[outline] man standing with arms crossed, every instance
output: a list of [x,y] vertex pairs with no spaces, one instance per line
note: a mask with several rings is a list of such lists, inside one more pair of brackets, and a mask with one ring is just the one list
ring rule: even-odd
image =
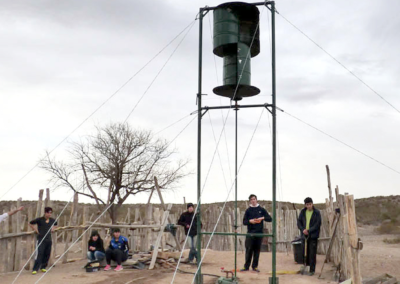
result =
[[[53,211],[51,207],[46,207],[44,216],[33,220],[29,222],[30,227],[37,233],[37,242],[36,246],[40,246],[37,249],[37,254],[34,265],[32,273],[34,276],[40,268],[41,272],[46,272],[46,267],[47,267],[51,252],[52,242],[51,233],[52,232],[56,229],[57,223],[51,216]],[[51,232],[49,232],[49,231],[51,227]]]
[[[248,233],[263,233],[263,222],[272,222],[272,218],[268,213],[266,209],[262,208],[258,203],[256,195],[252,194],[249,196],[250,206],[246,211],[244,215],[243,222],[244,225],[247,225]],[[247,271],[249,270],[252,258],[253,258],[252,267],[253,271],[260,272],[258,268],[259,257],[261,248],[262,241],[262,237],[258,237],[246,236],[245,244],[246,252],[246,258],[244,268],[240,271]]]
[[313,202],[312,198],[308,197],[304,200],[305,207],[300,213],[297,224],[299,230],[302,232],[303,252],[305,248],[305,242],[307,242],[307,248],[305,264],[306,266],[310,266],[310,271],[308,275],[311,276],[315,274],[317,249],[321,223],[321,216],[320,211],[313,206]]

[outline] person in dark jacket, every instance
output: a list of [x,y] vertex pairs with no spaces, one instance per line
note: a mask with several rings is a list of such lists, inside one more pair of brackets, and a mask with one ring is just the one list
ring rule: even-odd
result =
[[107,264],[104,270],[107,271],[111,269],[111,260],[113,260],[117,263],[117,267],[113,270],[118,271],[124,270],[123,269],[121,264],[128,259],[129,247],[127,238],[123,236],[121,236],[120,230],[121,229],[117,228],[113,230],[112,237],[109,247],[106,251],[106,258]]
[[[247,225],[248,233],[263,233],[263,222],[271,222],[272,218],[265,209],[260,206],[257,201],[257,196],[253,194],[249,195],[250,206],[245,212],[243,220],[243,225]],[[258,268],[259,257],[261,248],[262,241],[262,237],[246,236],[245,245],[246,251],[244,268],[240,271],[248,271],[253,258],[252,269],[257,272],[261,272]]]
[[53,211],[51,207],[45,207],[44,216],[30,221],[29,225],[37,234],[37,252],[35,262],[33,268],[32,274],[36,275],[39,268],[43,272],[47,272],[46,268],[50,257],[52,245],[52,241],[51,234],[57,227],[57,223],[55,219],[51,218],[52,213]]
[[[189,262],[193,262],[193,261],[195,257],[197,262],[198,261],[197,256],[196,244],[197,234],[197,213],[195,216],[194,211],[194,207],[193,203],[188,203],[187,206],[187,211],[181,214],[177,224],[183,226],[185,230],[185,235],[189,237],[188,238],[190,248],[189,257]],[[193,219],[193,223],[191,227],[190,226],[192,222]],[[189,230],[190,227],[190,232]]]
[[306,265],[310,266],[310,270],[309,275],[311,276],[315,274],[316,260],[317,249],[321,223],[321,216],[320,211],[313,206],[313,202],[312,198],[308,197],[304,200],[305,207],[300,213],[297,223],[298,228],[301,232],[302,236],[303,248],[303,256],[304,254],[305,246],[305,242],[307,242],[307,252]]
[[93,230],[91,234],[90,238],[88,242],[88,248],[87,257],[89,261],[100,261],[104,259],[105,257],[105,253],[103,241],[100,236],[98,232],[99,231]]

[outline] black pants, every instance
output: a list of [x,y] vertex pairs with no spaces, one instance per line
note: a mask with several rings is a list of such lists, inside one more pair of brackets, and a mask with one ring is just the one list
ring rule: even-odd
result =
[[110,249],[109,247],[106,251],[106,261],[108,265],[112,262],[110,261],[113,260],[119,265],[121,265],[122,262],[126,261],[128,257],[127,253],[126,253],[119,249]]
[[[315,272],[316,264],[316,259],[318,243],[318,239],[308,239],[307,242],[307,252],[306,265],[309,266],[310,266],[310,272]],[[305,240],[303,240],[303,256],[304,254],[305,244]]]
[[246,255],[246,259],[245,263],[244,268],[249,269],[251,262],[251,261],[253,257],[252,268],[257,268],[258,266],[260,251],[261,250],[262,238],[260,237],[251,237],[247,236],[245,241]]
[[41,241],[42,240],[38,240],[36,245],[37,245],[41,244],[37,250],[37,253],[33,269],[33,271],[37,271],[40,269],[44,269],[47,267],[51,252],[52,245],[52,241],[50,240],[45,240],[40,244]]

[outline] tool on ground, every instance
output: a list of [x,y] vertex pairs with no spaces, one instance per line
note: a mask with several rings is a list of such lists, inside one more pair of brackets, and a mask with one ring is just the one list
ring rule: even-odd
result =
[[307,245],[309,236],[307,236],[309,235],[305,236],[305,241],[304,258],[304,265],[301,269],[300,272],[303,276],[307,271]]

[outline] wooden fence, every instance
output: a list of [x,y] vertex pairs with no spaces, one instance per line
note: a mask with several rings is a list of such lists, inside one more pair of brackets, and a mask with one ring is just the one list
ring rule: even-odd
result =
[[[329,197],[326,201],[326,209],[321,210],[322,222],[318,253],[326,255],[329,249],[330,253],[327,260],[342,266],[344,278],[353,278],[355,284],[361,284],[359,261],[359,251],[362,247],[362,243],[358,239],[353,195],[341,195],[336,186],[336,201],[333,200],[329,182]],[[44,214],[44,206],[51,206],[50,193],[47,188],[45,201],[43,198],[44,190],[39,190],[39,198],[36,208],[30,207],[23,211],[28,213],[24,215],[20,212],[12,216],[0,226],[0,263],[6,264],[0,267],[0,272],[19,271],[35,249],[36,237],[27,225],[27,221]],[[149,251],[157,238],[161,227],[161,219],[164,214],[163,206],[149,203],[143,215],[136,205],[128,208],[128,212],[118,224],[123,235],[128,237],[132,252],[142,252]],[[72,204],[70,216],[63,216],[59,220],[59,227],[52,235],[53,244],[50,263],[54,263],[55,259],[67,250],[72,243],[78,238],[97,216],[93,214],[89,215],[88,207],[83,204],[82,214],[78,216],[78,207],[82,205],[78,204],[78,195],[76,195]],[[288,253],[292,251],[291,241],[301,234],[297,228],[297,217],[300,211],[288,207],[286,203],[277,202],[277,251]],[[90,230],[82,236],[81,246],[82,258],[86,258],[87,243],[91,230],[98,230],[106,244],[110,239],[109,228],[111,223],[106,213]],[[213,232],[215,226],[222,207],[215,204],[202,206],[202,217],[203,231]],[[235,213],[233,208],[226,207],[215,229],[216,232],[234,232]],[[210,242],[209,249],[218,250],[234,250],[234,237],[215,235]],[[169,233],[164,233],[160,244],[160,248],[174,250],[176,246],[173,236]],[[176,223],[180,215],[185,209],[185,205],[175,205],[169,216],[171,221]],[[242,225],[243,210],[238,209],[238,233],[246,233],[246,227]],[[181,245],[185,239],[184,230],[179,226],[177,233],[177,238]],[[244,251],[244,236],[238,236],[238,250]],[[208,243],[211,236],[203,236],[203,249]],[[265,232],[271,232],[271,223],[265,223]],[[57,243],[64,243],[64,250],[57,251]],[[63,263],[68,262],[68,252],[63,257]],[[32,266],[32,259],[25,268],[29,270]],[[337,229],[334,235],[336,220],[338,220]],[[336,213],[336,207],[340,209],[340,214]],[[267,204],[260,204],[269,209]],[[15,208],[19,206],[19,200]]]

